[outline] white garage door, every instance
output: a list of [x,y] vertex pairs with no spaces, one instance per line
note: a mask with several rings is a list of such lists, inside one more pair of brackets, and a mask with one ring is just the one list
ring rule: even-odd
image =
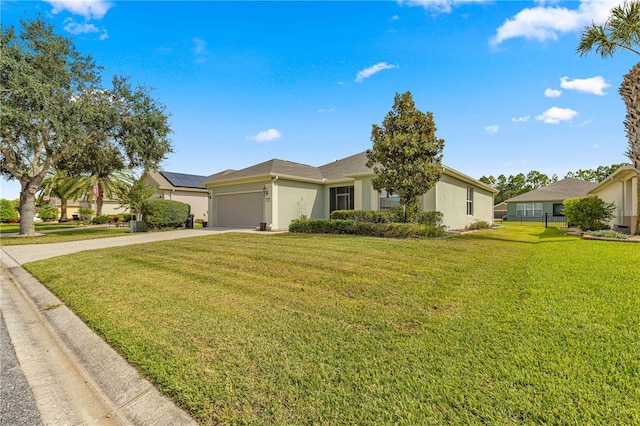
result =
[[217,226],[255,227],[259,226],[259,223],[263,221],[263,195],[261,191],[258,193],[251,193],[227,195],[216,195]]

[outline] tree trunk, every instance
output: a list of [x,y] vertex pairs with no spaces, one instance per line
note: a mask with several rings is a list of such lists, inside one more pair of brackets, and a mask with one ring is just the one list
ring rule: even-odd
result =
[[640,61],[624,76],[619,92],[625,103],[626,109],[626,115],[624,123],[625,130],[629,145],[626,154],[635,168],[638,175],[638,198],[636,215],[637,217],[636,230],[635,234],[640,234]]
[[31,182],[26,183],[22,183],[22,187],[20,195],[20,235],[24,235],[35,234],[34,218],[35,208],[35,196],[39,185],[35,185]]
[[104,192],[101,184],[99,184],[98,187],[98,197],[96,197],[96,217],[102,215],[103,200],[104,196]]
[[60,208],[61,212],[59,220],[59,222],[69,222],[69,220],[67,216],[67,200],[63,198],[61,198],[61,206]]

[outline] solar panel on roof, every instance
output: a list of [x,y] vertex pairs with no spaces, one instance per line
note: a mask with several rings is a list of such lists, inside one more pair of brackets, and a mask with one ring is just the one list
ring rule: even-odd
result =
[[186,174],[170,172],[160,171],[160,174],[175,187],[198,188],[205,189],[201,182],[207,180],[207,176],[203,176]]

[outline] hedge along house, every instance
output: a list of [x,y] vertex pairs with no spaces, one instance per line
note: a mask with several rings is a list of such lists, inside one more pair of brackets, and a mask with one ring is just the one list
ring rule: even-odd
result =
[[172,200],[182,202],[190,205],[191,211],[195,219],[201,219],[207,222],[208,204],[208,191],[202,183],[210,177],[203,176],[163,171],[146,171],[142,177],[144,182],[151,185],[157,189],[152,198]]
[[[271,230],[286,230],[292,220],[302,217],[328,219],[333,210],[375,210],[396,208],[399,199],[374,190],[371,183],[374,173],[367,165],[366,151],[317,167],[277,159],[273,159],[241,170],[225,172],[209,177],[204,183],[209,192],[209,226],[257,227],[261,223],[266,223]],[[493,198],[498,191],[481,182],[443,165],[440,179],[433,188],[422,197],[423,211],[442,211],[444,225],[452,229],[461,229],[477,220],[493,223]]]
[[623,166],[617,170],[590,190],[588,196],[598,196],[606,202],[615,204],[614,216],[608,225],[613,229],[625,233],[635,234],[636,230],[638,213],[638,174],[632,166]]
[[573,178],[566,178],[541,188],[516,196],[505,201],[507,205],[507,221],[517,221],[542,222],[546,214],[551,217],[559,217],[563,216],[564,205],[563,203],[565,199],[586,196],[589,191],[593,189],[596,185],[595,183]]

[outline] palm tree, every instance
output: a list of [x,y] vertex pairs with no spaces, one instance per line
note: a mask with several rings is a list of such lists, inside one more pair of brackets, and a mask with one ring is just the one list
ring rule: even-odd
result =
[[68,201],[77,198],[84,190],[82,178],[72,177],[63,171],[58,170],[53,167],[48,171],[39,188],[40,195],[46,195],[59,198],[61,202],[59,222],[68,222],[67,211],[67,205]]
[[[604,58],[610,57],[620,50],[631,52],[640,56],[640,1],[632,0],[611,9],[611,15],[603,25],[592,24],[586,27],[582,34],[577,52],[583,57],[593,50]],[[624,123],[625,130],[629,145],[626,154],[635,168],[640,181],[640,61],[624,76],[619,92],[625,103],[626,109],[626,115]],[[640,213],[640,182],[638,186],[638,212]],[[640,234],[640,214],[637,220],[636,233]]]
[[[123,171],[117,170],[104,175],[83,176],[83,194],[88,201],[96,200],[96,216],[102,215],[102,209],[105,196],[111,198],[115,199],[122,189],[130,186],[130,182],[135,178],[130,171]],[[94,185],[97,185],[97,196],[94,194]]]

